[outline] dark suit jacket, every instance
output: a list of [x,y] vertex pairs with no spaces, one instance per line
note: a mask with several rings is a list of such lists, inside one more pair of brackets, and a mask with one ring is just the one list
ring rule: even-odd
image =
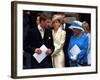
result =
[[70,41],[71,35],[72,37],[73,31],[70,29],[69,28],[70,24],[67,24],[67,22],[65,27],[66,35],[66,41],[65,39],[66,45],[66,47],[67,49]]
[[66,37],[63,49],[65,54],[65,66],[68,67],[69,67],[69,63],[68,50],[67,52],[70,40],[71,37],[73,33],[71,29],[69,29],[70,24],[66,23],[65,28],[66,33]]
[[52,49],[53,52],[54,48],[53,41],[52,33],[49,29],[45,29],[44,38],[42,39],[41,35],[38,29],[38,27],[34,27],[33,29],[29,31],[27,38],[24,40],[23,47],[24,51],[25,51],[31,54],[31,67],[34,68],[51,68],[52,66],[51,55],[49,55],[40,63],[39,64],[33,56],[34,52],[36,48],[40,48],[43,44],[48,48]]

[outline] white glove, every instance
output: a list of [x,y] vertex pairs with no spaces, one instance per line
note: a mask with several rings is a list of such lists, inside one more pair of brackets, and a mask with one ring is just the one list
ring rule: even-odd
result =
[[74,55],[70,57],[72,60],[77,60],[77,55]]

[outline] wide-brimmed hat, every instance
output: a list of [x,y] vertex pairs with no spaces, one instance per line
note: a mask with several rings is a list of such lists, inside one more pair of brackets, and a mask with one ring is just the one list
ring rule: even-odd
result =
[[84,29],[82,27],[82,22],[81,22],[77,20],[75,20],[75,22],[74,20],[69,28],[72,29],[78,29],[82,31],[84,31]]
[[59,20],[61,23],[61,17],[63,16],[59,15],[54,15],[52,19],[52,24],[55,20]]

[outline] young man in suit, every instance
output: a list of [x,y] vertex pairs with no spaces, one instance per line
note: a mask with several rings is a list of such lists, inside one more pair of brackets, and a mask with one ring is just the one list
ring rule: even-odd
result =
[[[54,49],[53,40],[52,36],[52,32],[48,29],[47,28],[50,22],[50,17],[46,14],[41,14],[40,17],[40,24],[39,25],[35,27],[31,30],[30,31],[25,41],[24,42],[23,47],[24,51],[25,51],[31,54],[31,68],[52,68],[52,64],[51,55],[53,53]],[[39,48],[43,45],[45,45],[47,48],[47,52],[46,50],[47,57],[43,59],[44,60],[40,63],[37,62],[37,61],[33,56],[34,53],[41,54],[41,49]]]

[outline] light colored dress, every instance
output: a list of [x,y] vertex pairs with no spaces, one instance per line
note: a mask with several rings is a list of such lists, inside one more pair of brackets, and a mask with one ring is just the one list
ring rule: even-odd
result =
[[52,59],[53,67],[56,68],[64,67],[65,66],[65,62],[64,59],[65,61],[64,56],[63,47],[65,40],[66,32],[63,30],[62,29],[60,26],[58,30],[55,34],[54,30],[52,30],[52,32],[54,43],[55,48],[53,54],[52,55]]

